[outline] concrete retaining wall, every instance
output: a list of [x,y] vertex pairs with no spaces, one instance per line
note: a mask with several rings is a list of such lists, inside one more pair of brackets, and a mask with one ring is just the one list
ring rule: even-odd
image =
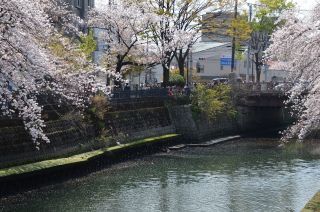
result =
[[94,130],[92,126],[83,126],[79,121],[73,120],[74,121],[66,120],[57,120],[46,122],[45,132],[49,138],[51,142],[50,144],[42,144],[40,150],[37,150],[29,134],[22,125],[2,127],[0,129],[0,166],[10,163],[18,163],[30,160],[30,161],[67,154],[78,149],[80,145],[88,143],[94,138]]
[[[45,132],[51,141],[50,144],[41,144],[40,150],[37,150],[30,136],[23,126],[21,120],[17,119],[11,119],[2,117],[0,128],[0,168],[12,164],[19,164],[24,162],[41,160],[64,155],[83,150],[83,145],[87,148],[93,145],[96,136],[94,127],[85,123],[80,120],[72,120],[72,115],[66,120],[59,119],[46,122]],[[106,115],[105,120],[105,125],[108,130],[109,136],[115,137],[119,136],[123,140],[121,143],[129,142],[135,140],[149,137],[153,137],[175,133],[176,131],[174,125],[172,125],[168,111],[165,107],[158,107],[156,108],[146,108],[128,111],[111,112]]]
[[120,111],[107,113],[105,117],[105,124],[111,136],[125,136],[129,141],[149,137],[151,137],[174,133],[176,132],[175,128],[171,121],[169,114],[168,109],[164,107],[158,107],[154,108],[145,108],[127,111]]
[[[277,127],[283,125],[288,118],[282,108],[270,108],[238,107],[238,116],[235,120],[221,115],[218,119],[212,121],[203,114],[192,114],[190,104],[181,106],[146,108],[142,108],[133,110],[109,112],[105,117],[105,126],[108,131],[108,135],[114,137],[120,137],[122,143],[149,137],[154,137],[174,133],[181,134],[185,140],[201,140],[220,136]],[[50,158],[72,153],[77,150],[81,150],[81,147],[85,145],[90,147],[96,136],[94,127],[84,123],[80,120],[72,120],[72,116],[67,120],[58,119],[46,122],[47,126],[45,131],[52,143],[48,144],[43,144],[38,152],[29,135],[25,130],[20,119],[10,119],[2,118],[0,121],[0,167],[5,166],[9,163],[19,163],[23,162]]]
[[247,133],[281,127],[289,124],[293,121],[288,112],[284,108],[274,107],[247,107],[241,106],[237,107],[237,117],[233,119],[222,115],[215,120],[211,120],[204,114],[192,114],[191,107],[190,105],[185,105],[181,106],[174,106],[169,108],[171,118],[178,133],[183,135],[184,139],[191,140],[200,140],[226,135],[241,133]]
[[220,136],[224,135],[228,135],[237,133],[238,129],[237,123],[233,120],[227,117],[221,116],[215,120],[211,120],[203,114],[199,114],[193,115],[191,109],[191,105],[184,105],[182,106],[174,106],[169,109],[172,120],[176,128],[177,133],[181,134],[187,140],[201,140]]

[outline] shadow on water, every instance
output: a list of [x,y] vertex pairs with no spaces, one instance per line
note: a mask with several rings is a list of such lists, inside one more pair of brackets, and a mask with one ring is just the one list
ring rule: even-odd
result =
[[173,151],[166,153],[158,153],[109,166],[109,168],[88,175],[84,177],[26,192],[13,196],[0,199],[0,210],[5,211],[154,211],[263,211],[299,211],[307,201],[320,187],[319,177],[320,173],[320,144],[316,141],[310,141],[303,144],[299,143],[289,145],[285,147],[279,147],[279,140],[275,138],[244,138],[207,148],[188,148],[177,151]]

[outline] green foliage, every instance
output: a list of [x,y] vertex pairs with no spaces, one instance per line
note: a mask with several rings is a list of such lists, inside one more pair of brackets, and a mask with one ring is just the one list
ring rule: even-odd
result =
[[257,12],[256,17],[252,24],[252,27],[254,31],[264,31],[268,33],[272,33],[277,26],[282,23],[277,23],[278,14],[280,13],[284,10],[293,8],[295,6],[293,2],[289,0],[260,0],[261,5],[262,4],[266,6],[260,7]]
[[247,41],[250,37],[250,35],[252,31],[252,29],[249,22],[248,23],[248,18],[247,14],[245,14],[237,17],[237,19],[233,19],[229,28],[227,31],[227,34],[231,37],[235,37],[237,42],[239,43],[240,42]]
[[88,34],[88,35],[80,37],[81,44],[80,45],[80,49],[86,56],[88,60],[92,60],[92,54],[97,48],[97,44],[95,39],[93,35],[93,31],[91,29]]
[[235,48],[236,52],[236,56],[235,54],[236,59],[240,61],[244,59],[245,58],[243,46],[239,45],[241,44],[236,42]]
[[90,121],[94,123],[96,130],[97,128],[97,133],[99,136],[98,140],[103,141],[108,141],[109,139],[108,132],[106,128],[105,127],[105,115],[108,111],[109,107],[107,99],[105,95],[97,95],[92,98],[92,102],[88,110],[89,117]]
[[320,211],[320,192],[317,192],[315,195],[306,205],[301,211],[302,212],[309,212]]
[[249,22],[248,21],[248,17],[246,13],[242,14],[244,15],[240,15],[236,18],[238,19],[233,19],[227,31],[227,33],[230,37],[234,37],[236,41],[236,59],[238,60],[242,60],[243,58],[243,50],[241,46],[241,43],[248,41],[250,39],[252,31],[252,28]]
[[108,110],[108,102],[106,96],[102,95],[97,95],[92,98],[92,103],[90,109],[89,109],[96,118],[100,120],[104,120],[104,116],[105,114]]
[[85,68],[85,63],[84,63],[86,59],[83,52],[79,49],[79,40],[64,36],[55,36],[51,38],[50,39],[50,43],[49,41],[48,48],[52,53],[54,55],[65,62],[66,62],[66,67],[68,64],[69,68],[68,69],[69,71],[81,69]]
[[236,114],[236,111],[233,105],[232,98],[232,90],[230,86],[225,84],[221,84],[212,88],[208,88],[202,85],[198,85],[196,89],[193,93],[191,97],[192,103],[192,108],[193,112],[198,113],[203,113],[207,115],[211,119],[215,119],[219,116],[224,114],[231,118],[234,118]]
[[185,81],[184,77],[179,74],[175,73],[171,73],[170,76],[169,81],[169,85],[172,86],[178,86],[183,87],[185,85]]

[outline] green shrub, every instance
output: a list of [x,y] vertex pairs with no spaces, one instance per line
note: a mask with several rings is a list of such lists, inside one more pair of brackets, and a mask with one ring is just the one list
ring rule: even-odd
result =
[[91,101],[90,111],[94,116],[95,118],[100,120],[104,120],[104,116],[107,111],[108,111],[109,107],[107,99],[108,98],[104,95],[97,95],[93,97]]
[[93,32],[92,30],[89,30],[88,35],[84,35],[80,37],[81,44],[80,45],[80,49],[86,56],[88,60],[92,60],[92,56],[93,52],[97,49],[97,43],[94,37]]
[[105,127],[105,115],[108,111],[109,110],[109,106],[106,95],[97,95],[92,98],[91,103],[91,104],[88,109],[88,113],[90,121],[93,123],[96,129],[96,133],[98,134],[98,140],[105,141],[109,140],[108,131]]
[[176,86],[183,87],[185,85],[185,81],[184,77],[179,74],[175,73],[171,73],[170,76],[169,81],[169,85],[172,86]]
[[236,115],[236,111],[233,105],[232,96],[232,88],[228,85],[221,84],[212,88],[208,88],[202,85],[198,85],[195,91],[191,94],[192,110],[195,113],[203,113],[207,115],[211,119],[215,119],[219,116],[224,114],[233,119]]

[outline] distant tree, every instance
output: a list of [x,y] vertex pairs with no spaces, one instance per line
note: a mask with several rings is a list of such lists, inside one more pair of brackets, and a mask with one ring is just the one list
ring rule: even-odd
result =
[[252,30],[250,42],[250,46],[252,53],[252,60],[255,65],[257,78],[256,80],[259,84],[262,68],[264,64],[263,59],[264,52],[269,45],[269,41],[271,33],[279,26],[283,23],[277,21],[282,12],[286,10],[295,7],[291,0],[259,0],[258,11],[257,9],[256,14],[251,24]]
[[248,21],[248,17],[246,13],[243,14],[239,15],[238,14],[237,18],[232,20],[230,25],[228,29],[227,30],[227,35],[228,35],[235,38],[235,44],[236,58],[238,59],[242,59],[243,57],[243,50],[242,45],[247,44],[250,39],[253,31],[251,26],[249,22]]
[[108,5],[101,9],[92,10],[89,16],[89,26],[95,28],[99,28],[103,30],[100,36],[107,46],[107,50],[104,56],[104,60],[109,68],[113,69],[117,73],[124,74],[132,68],[129,66],[139,66],[151,64],[159,61],[157,54],[153,52],[151,48],[148,50],[148,42],[146,32],[151,26],[151,25],[157,21],[157,15],[156,15],[148,11],[144,2],[123,1],[113,5]]
[[148,3],[150,11],[151,11],[158,15],[158,20],[152,27],[150,31],[149,35],[156,49],[157,49],[158,55],[161,59],[161,63],[163,71],[163,85],[167,86],[169,82],[169,75],[171,63],[175,56],[178,49],[182,49],[191,43],[195,35],[193,30],[190,29],[193,27],[188,28],[192,21],[196,21],[196,18],[193,18],[190,9],[190,4],[194,4],[193,1],[167,0],[149,0]]
[[184,76],[186,59],[190,52],[190,49],[195,42],[197,42],[200,37],[200,31],[204,29],[205,24],[208,31],[211,25],[207,23],[207,21],[202,19],[202,15],[203,15],[205,11],[211,11],[220,9],[221,5],[217,1],[209,0],[200,1],[196,0],[188,0],[190,1],[180,0],[181,1],[176,0],[172,7],[172,14],[174,23],[177,29],[184,31],[192,35],[191,39],[186,42],[184,47],[179,49],[175,52],[175,57],[177,61],[180,75]]

